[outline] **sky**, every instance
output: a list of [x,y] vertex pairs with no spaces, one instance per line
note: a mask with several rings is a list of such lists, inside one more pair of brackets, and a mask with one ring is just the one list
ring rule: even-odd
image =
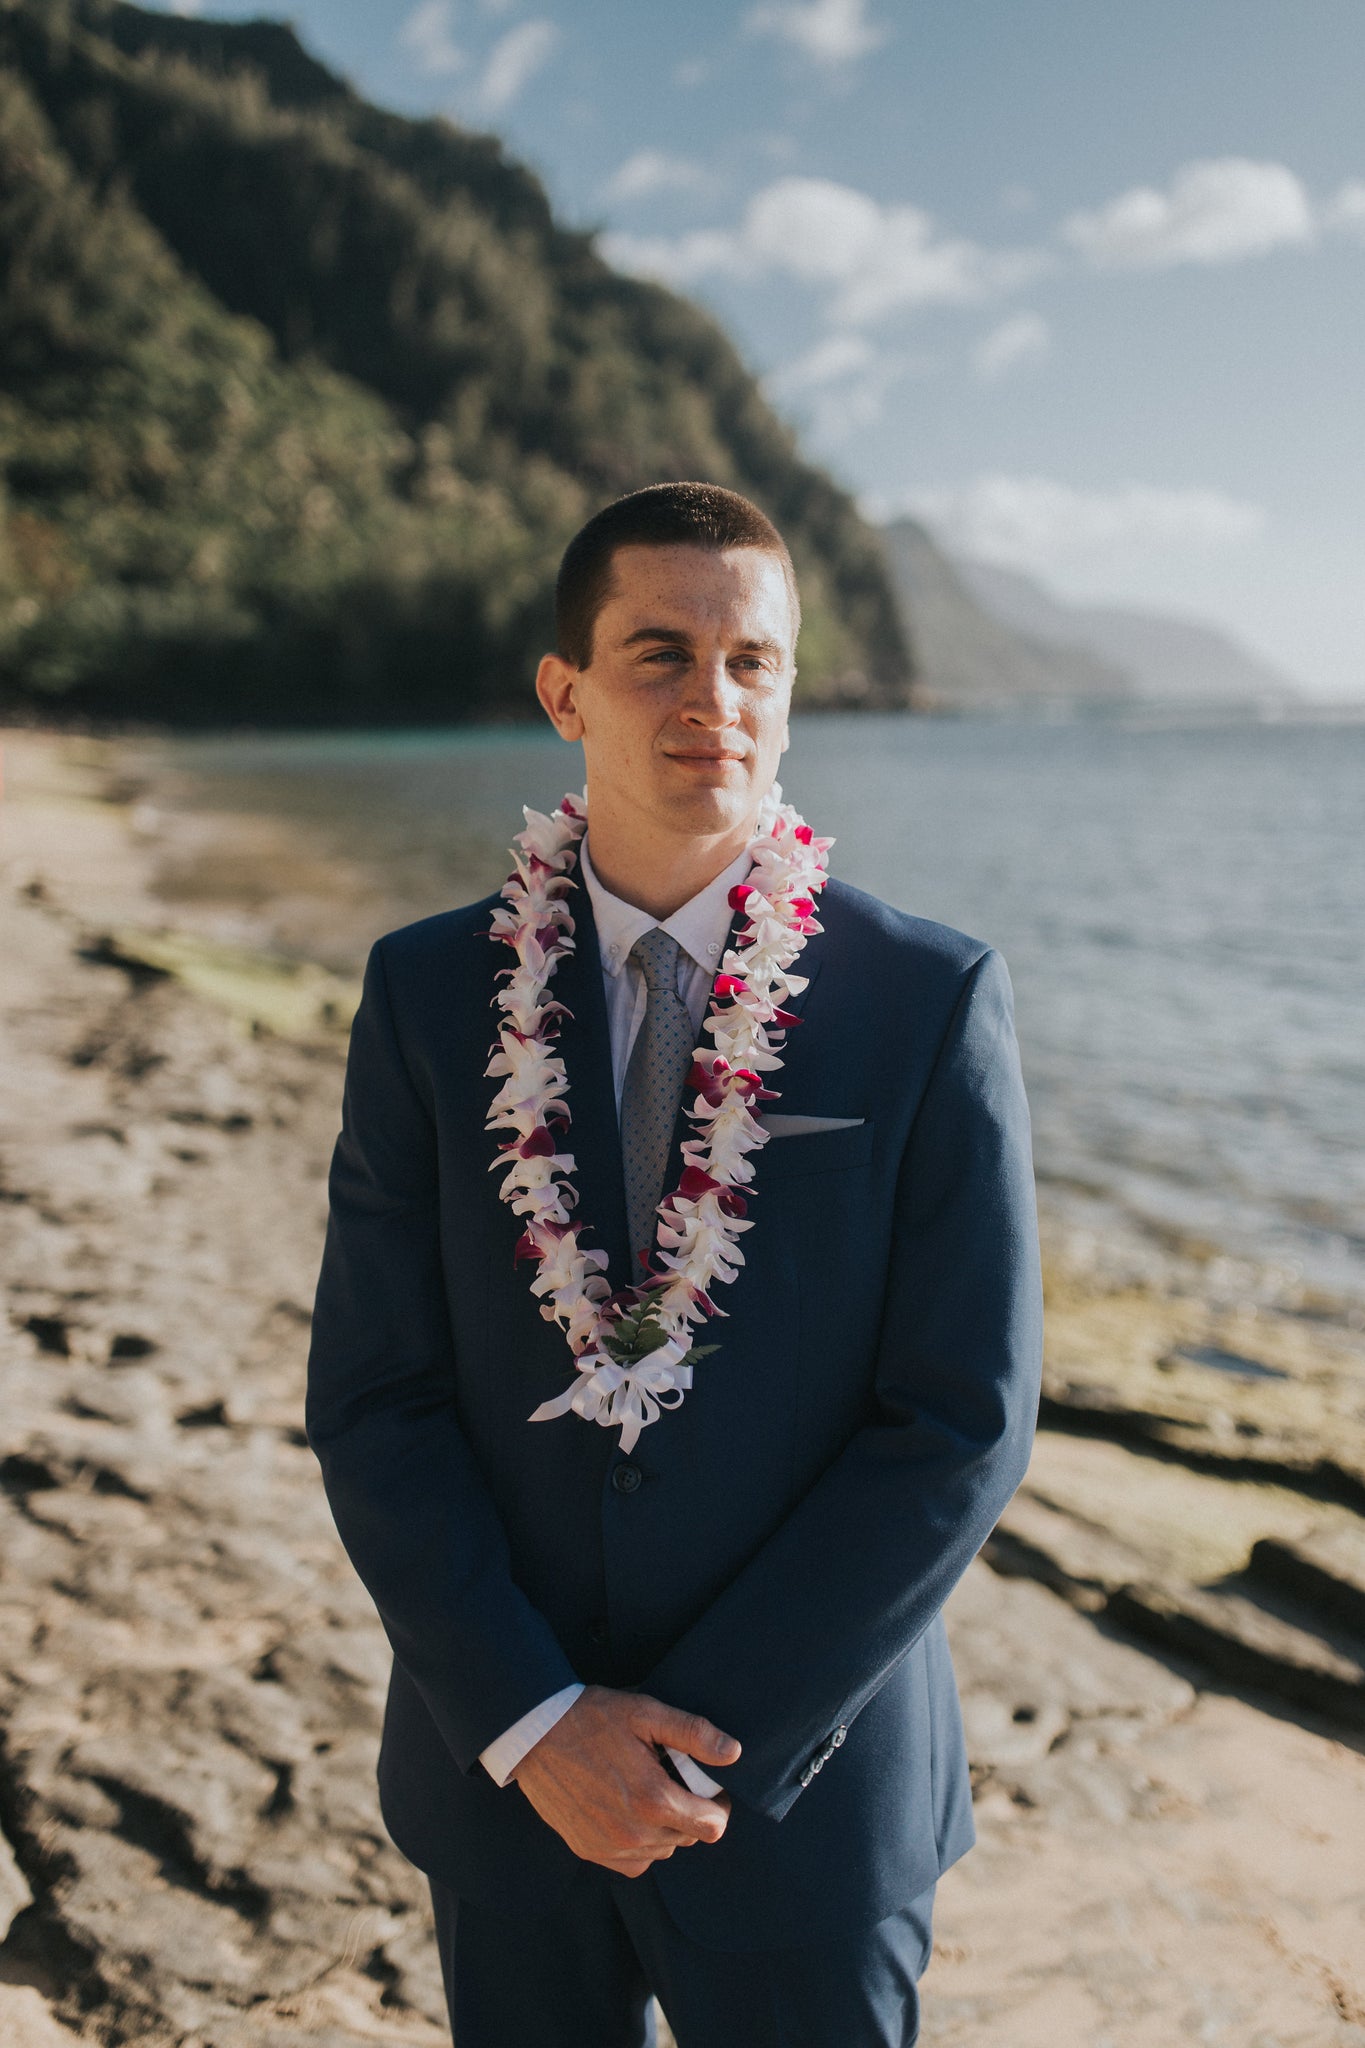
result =
[[717,314],[804,445],[877,518],[913,511],[957,549],[1035,574],[1062,596],[1181,612],[1224,625],[1315,694],[1365,700],[1365,3],[1359,0],[693,0],[684,8],[626,0],[295,0],[287,10],[242,0],[160,0],[166,10],[230,18],[286,12],[310,50],[379,104],[490,130],[540,174],[562,219],[595,230],[610,261],[681,289]]

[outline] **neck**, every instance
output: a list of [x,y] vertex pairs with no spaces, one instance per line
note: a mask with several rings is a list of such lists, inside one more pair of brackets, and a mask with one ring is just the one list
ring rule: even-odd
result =
[[612,894],[662,921],[686,904],[737,858],[754,834],[757,820],[749,820],[724,834],[689,837],[660,833],[654,843],[640,843],[639,834],[625,835],[614,829],[610,820],[592,817],[588,828],[592,866],[602,885]]

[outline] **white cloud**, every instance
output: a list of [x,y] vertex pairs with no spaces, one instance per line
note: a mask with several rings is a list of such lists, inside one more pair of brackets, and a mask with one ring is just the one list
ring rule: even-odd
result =
[[844,282],[855,275],[875,253],[885,234],[884,210],[868,195],[830,180],[792,176],[778,180],[757,193],[747,207],[740,233],[747,251],[763,268],[780,270],[809,282]]
[[422,0],[405,18],[399,31],[399,43],[414,59],[421,70],[432,75],[456,73],[464,69],[467,61],[465,54],[455,43],[450,32],[454,11],[453,0]]
[[835,68],[870,54],[890,39],[890,29],[870,23],[866,15],[866,0],[764,0],[745,16],[745,29],[752,35],[773,35],[793,45],[817,63]]
[[1353,179],[1345,182],[1327,204],[1323,214],[1323,225],[1332,230],[1346,232],[1365,238],[1365,180]]
[[1047,260],[1030,251],[990,251],[963,239],[940,237],[929,214],[909,204],[884,206],[859,190],[827,180],[790,176],[773,182],[753,196],[735,229],[695,230],[676,238],[615,235],[602,238],[603,254],[621,267],[678,286],[690,285],[709,272],[739,276],[784,275],[824,291],[830,316],[839,324],[858,325],[896,310],[929,304],[966,303],[982,300],[1036,275]]
[[678,62],[675,66],[672,74],[674,83],[683,88],[693,88],[705,82],[709,74],[709,65],[702,59],[689,59]]
[[708,184],[708,175],[703,166],[692,160],[652,149],[644,149],[624,160],[603,187],[604,197],[617,202],[632,202],[662,191],[697,190]]
[[560,37],[560,31],[554,23],[543,17],[521,23],[508,31],[495,43],[485,66],[479,88],[479,100],[485,111],[499,114],[517,98],[531,78],[548,60]]
[[1015,371],[1044,360],[1050,349],[1050,330],[1046,321],[1035,312],[1021,312],[1007,318],[982,339],[973,352],[973,362],[977,375],[984,381],[995,382]]
[[825,448],[838,448],[856,431],[874,425],[883,413],[888,392],[903,376],[924,367],[922,362],[902,351],[878,348],[862,335],[845,332],[827,336],[798,357],[770,372],[764,379],[764,390],[776,404],[794,406],[812,443]]
[[1282,164],[1229,157],[1191,162],[1177,170],[1166,192],[1149,186],[1134,187],[1095,211],[1073,213],[1062,225],[1062,236],[1098,269],[1155,269],[1183,263],[1213,264],[1231,262],[1268,253],[1275,248],[1309,243],[1316,233],[1312,205],[1298,176]]
[[675,238],[639,235],[621,231],[608,231],[598,237],[598,248],[606,261],[622,271],[684,290],[709,274],[739,274],[741,268],[734,235],[722,230],[693,230]]
[[1266,528],[1264,508],[1213,489],[1163,488],[1130,483],[1109,491],[1082,490],[1049,478],[991,474],[962,485],[916,492],[895,507],[922,516],[958,552],[1035,573],[1086,570],[1125,572],[1163,556],[1187,554],[1191,550],[1218,552],[1238,548],[1257,538]]
[[779,400],[795,397],[865,371],[876,362],[876,351],[866,338],[858,334],[842,333],[826,337],[800,356],[770,372],[764,380],[766,391]]

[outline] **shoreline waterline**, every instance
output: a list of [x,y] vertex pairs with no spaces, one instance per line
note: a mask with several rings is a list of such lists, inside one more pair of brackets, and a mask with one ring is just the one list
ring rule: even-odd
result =
[[[1365,779],[1365,726],[1224,718],[1218,723],[1017,719],[933,721],[872,713],[797,718],[782,780],[821,830],[835,835],[834,872],[903,908],[955,925],[1000,947],[1011,969],[1042,1184],[1051,1209],[1084,1236],[1127,1237],[1154,1259],[1183,1242],[1365,1304],[1365,1063],[1359,1059],[1357,989],[1365,979],[1365,884],[1355,881],[1356,791]],[[170,923],[189,914],[249,943],[354,975],[377,932],[498,887],[523,802],[545,808],[581,779],[581,756],[540,727],[111,742],[141,799],[143,823],[166,840],[161,880]]]

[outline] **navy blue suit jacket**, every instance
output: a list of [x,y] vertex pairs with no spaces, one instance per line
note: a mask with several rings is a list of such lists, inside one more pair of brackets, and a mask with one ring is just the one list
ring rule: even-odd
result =
[[[521,1225],[499,1198],[487,1117],[494,975],[510,956],[485,936],[495,898],[394,932],[373,948],[352,1039],[310,1360],[307,1423],[340,1535],[383,1620],[395,1655],[378,1771],[385,1822],[404,1853],[460,1896],[549,1907],[580,1865],[514,1785],[498,1790],[477,1760],[484,1746],[572,1679],[645,1690],[738,1736],[743,1758],[717,1775],[734,1797],[727,1835],[653,1866],[670,1913],[693,1939],[736,1950],[839,1937],[920,1894],[973,1840],[966,1756],[941,1607],[1025,1471],[1036,1416],[1041,1354],[1041,1300],[1028,1120],[1004,962],[986,946],[832,881],[800,965],[810,978],[778,1077],[781,1112],[864,1119],[853,1128],[772,1138],[759,1154],[743,1270],[716,1298],[728,1313],[682,1407],[645,1430],[630,1460],[642,1477],[632,1492],[613,1486],[618,1434],[570,1416],[532,1426],[530,1411],[567,1385],[571,1360],[561,1332],[541,1318],[513,1249]],[[574,895],[578,952],[558,968],[554,991],[574,1013],[563,1032],[581,1208],[621,1285],[628,1272],[624,1197],[599,954],[586,890]]]

